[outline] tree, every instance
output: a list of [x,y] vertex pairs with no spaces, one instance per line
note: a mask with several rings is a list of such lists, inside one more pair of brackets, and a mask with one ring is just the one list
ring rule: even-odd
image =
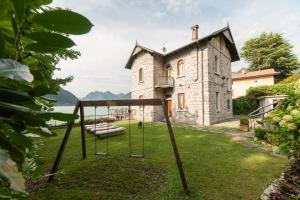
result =
[[76,59],[81,53],[69,49],[76,44],[68,37],[71,34],[79,35],[89,32],[92,26],[91,22],[83,16],[70,10],[58,9],[54,9],[46,5],[52,2],[49,0],[1,0],[0,13],[0,193],[1,198],[7,197],[6,194],[19,200],[20,196],[15,196],[25,192],[25,182],[21,172],[25,172],[26,164],[32,164],[32,152],[36,146],[33,137],[49,136],[54,135],[47,126],[47,121],[53,119],[64,121],[77,119],[78,115],[49,112],[53,104],[52,100],[43,97],[48,94],[57,94],[60,85],[65,84],[73,78],[68,76],[66,79],[54,79],[53,74],[60,59]]
[[292,74],[294,70],[298,69],[300,65],[298,60],[296,56],[292,51],[293,46],[286,40],[282,36],[282,34],[274,33],[262,33],[259,37],[251,39],[245,43],[244,47],[242,48],[241,57],[245,59],[249,64],[248,71],[252,71],[264,69],[273,68],[280,73],[276,78],[276,80],[281,80]]

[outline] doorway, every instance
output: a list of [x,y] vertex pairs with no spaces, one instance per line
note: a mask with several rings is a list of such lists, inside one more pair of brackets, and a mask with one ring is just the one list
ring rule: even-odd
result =
[[168,115],[171,119],[172,115],[172,100],[167,100],[167,105]]

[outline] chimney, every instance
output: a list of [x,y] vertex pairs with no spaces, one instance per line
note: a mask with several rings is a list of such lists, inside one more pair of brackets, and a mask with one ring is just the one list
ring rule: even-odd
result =
[[192,41],[198,40],[198,30],[199,26],[200,25],[196,24],[191,27],[192,31]]

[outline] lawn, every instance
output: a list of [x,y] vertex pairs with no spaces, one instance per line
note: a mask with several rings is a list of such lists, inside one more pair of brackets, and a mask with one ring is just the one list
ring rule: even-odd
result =
[[[38,169],[34,172],[32,180],[28,182],[31,199],[152,199],[205,199],[209,200],[224,199],[257,199],[268,183],[279,176],[287,161],[283,159],[259,152],[236,143],[229,137],[220,133],[209,133],[175,126],[174,131],[186,174],[191,193],[189,197],[183,193],[166,125],[160,124],[146,123],[145,128],[145,159],[128,157],[129,152],[127,131],[124,135],[109,138],[109,153],[108,157],[94,155],[94,137],[87,134],[87,160],[81,161],[80,127],[73,128],[59,172],[56,177],[54,183],[49,185],[45,184],[46,178],[42,176],[51,168],[63,136],[65,129],[56,130],[58,136],[45,139],[39,154]],[[141,145],[141,133],[136,124],[132,124],[133,143],[135,147],[135,153],[139,153]],[[105,149],[106,140],[98,140],[98,147]],[[120,125],[128,126],[125,123]]]

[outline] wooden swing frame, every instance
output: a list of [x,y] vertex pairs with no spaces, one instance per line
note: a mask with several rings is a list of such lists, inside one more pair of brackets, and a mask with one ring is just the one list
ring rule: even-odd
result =
[[[168,130],[172,146],[181,181],[184,192],[188,194],[189,191],[183,168],[182,162],[180,156],[177,146],[175,138],[171,124],[168,114],[166,103],[165,99],[133,99],[129,100],[106,100],[84,101],[78,101],[75,107],[73,114],[80,112],[81,141],[82,145],[82,160],[86,159],[86,139],[85,132],[86,134],[84,123],[84,107],[107,106],[107,107],[118,106],[162,106],[162,107]],[[57,171],[60,165],[65,148],[71,132],[74,124],[74,120],[68,122],[67,129],[60,147],[58,152],[54,163],[48,178],[48,183],[52,182]]]

